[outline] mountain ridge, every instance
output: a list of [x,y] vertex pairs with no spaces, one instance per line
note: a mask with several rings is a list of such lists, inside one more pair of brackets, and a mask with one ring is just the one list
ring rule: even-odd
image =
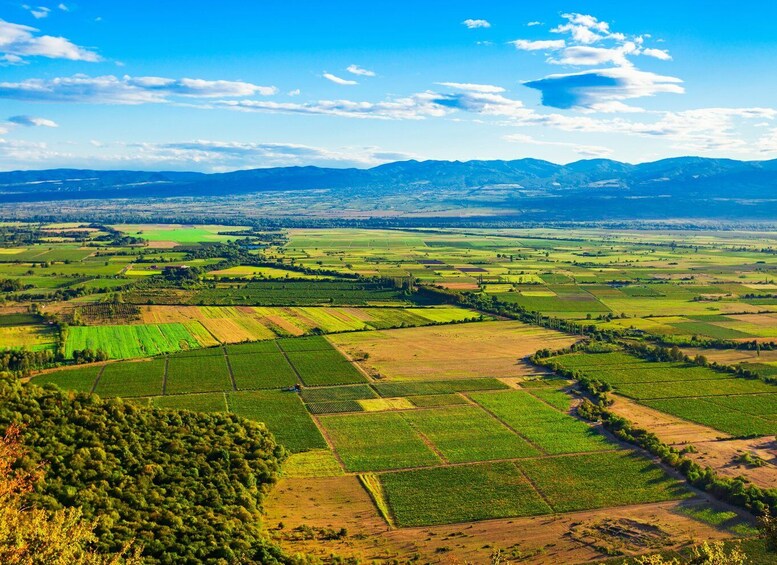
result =
[[411,199],[452,204],[456,207],[483,206],[502,210],[568,208],[566,216],[575,217],[575,210],[586,216],[606,217],[608,211],[617,209],[619,218],[628,214],[631,208],[637,216],[651,210],[660,217],[676,217],[679,211],[690,210],[713,218],[732,214],[737,217],[776,218],[777,211],[777,161],[743,161],[687,156],[635,164],[606,159],[585,159],[563,165],[537,159],[448,161],[435,160],[390,162],[366,169],[307,166],[271,167],[213,173],[131,170],[54,169],[0,172],[0,203],[13,203],[92,199],[130,199],[176,197],[228,197],[275,191],[318,191],[336,204],[349,198],[368,198],[379,205],[389,199],[407,202]]

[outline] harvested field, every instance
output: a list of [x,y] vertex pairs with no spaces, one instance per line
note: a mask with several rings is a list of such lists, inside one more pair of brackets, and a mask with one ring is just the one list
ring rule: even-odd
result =
[[574,343],[577,339],[558,332],[532,327],[518,322],[496,321],[433,327],[402,329],[329,336],[330,341],[356,359],[366,359],[360,362],[369,372],[400,380],[422,380],[479,377],[507,377],[533,374],[537,371],[524,362],[523,358],[544,347],[561,348]]

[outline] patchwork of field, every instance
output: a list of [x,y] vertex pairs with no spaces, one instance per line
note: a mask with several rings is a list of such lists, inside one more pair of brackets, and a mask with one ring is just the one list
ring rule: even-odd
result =
[[516,377],[534,374],[536,370],[522,360],[542,347],[562,348],[572,344],[577,340],[567,334],[526,325],[520,322],[508,322],[498,321],[451,326],[389,330],[354,334],[342,334],[330,336],[331,341],[355,359],[361,359],[360,363],[369,373],[396,380],[422,380],[479,377]]
[[65,336],[65,358],[72,358],[74,351],[83,349],[102,350],[112,359],[123,359],[156,355],[161,353],[187,350],[203,346],[197,338],[198,333],[180,322],[169,324],[148,324],[107,326],[72,326],[67,328]]
[[634,399],[648,406],[675,416],[713,428],[737,437],[774,435],[777,431],[777,386],[760,380],[739,378],[731,374],[704,367],[679,363],[650,362],[622,352],[587,354],[578,353],[554,357],[553,361],[563,367],[611,384],[617,393]]
[[379,475],[393,519],[401,526],[418,526],[574,511],[683,498],[691,496],[681,482],[668,476],[660,467],[634,452],[621,451],[594,455],[586,455],[445,467]]
[[249,227],[209,225],[152,224],[121,224],[112,227],[133,236],[138,237],[150,242],[162,242],[180,245],[204,242],[223,242],[238,239],[238,235],[221,235],[226,232],[236,232],[248,230]]
[[[755,351],[701,348],[707,341],[768,341],[777,338],[777,261],[774,234],[564,229],[431,229],[427,230],[305,229],[259,231],[229,226],[123,225],[119,230],[146,243],[74,223],[64,235],[54,225],[39,243],[0,249],[0,276],[12,290],[1,296],[20,311],[39,311],[63,317],[65,356],[81,349],[102,349],[115,361],[44,372],[33,376],[31,382],[116,397],[162,409],[230,412],[264,424],[291,454],[284,468],[285,481],[298,482],[299,525],[316,515],[327,529],[367,523],[396,540],[406,553],[363,552],[363,561],[409,558],[409,535],[428,550],[423,560],[451,563],[457,549],[471,544],[471,562],[482,562],[490,528],[501,528],[502,541],[522,528],[539,533],[566,522],[536,553],[549,562],[557,544],[572,543],[574,525],[588,512],[625,515],[650,506],[677,517],[691,492],[653,461],[575,417],[565,382],[526,362],[539,349],[560,349],[575,343],[580,337],[437,302],[458,303],[458,297],[414,290],[427,284],[473,294],[468,297],[626,332],[635,340],[644,334],[682,345],[710,358],[732,359],[765,378],[777,376],[777,355],[766,342]],[[620,352],[556,356],[559,365],[613,385],[618,399],[654,416],[655,426],[678,421],[712,444],[718,435],[767,437],[777,433],[777,387],[696,365],[651,362]],[[38,316],[0,316],[0,348],[56,348],[59,329]],[[203,279],[182,285],[162,275],[165,266],[201,267]],[[211,271],[231,256],[219,257],[216,244],[241,238],[240,265]],[[346,484],[351,485],[335,509],[318,503]],[[604,556],[591,545],[579,544],[590,561]],[[721,453],[700,447],[699,462],[711,461]],[[516,545],[508,557],[520,561],[529,555]],[[272,534],[293,536],[292,526]],[[341,546],[362,544],[354,535]],[[655,514],[644,514],[645,524],[654,524]],[[274,523],[292,521],[278,512]],[[709,501],[693,498],[707,510]]]
[[0,349],[24,349],[35,351],[55,348],[59,335],[57,325],[46,323],[40,316],[23,313],[14,313],[12,314],[0,315]]
[[470,310],[451,306],[407,308],[292,307],[218,306],[144,306],[141,310],[142,321],[146,323],[198,323],[220,343],[233,343],[302,335],[316,330],[326,333],[356,331],[457,322],[480,319],[481,315]]

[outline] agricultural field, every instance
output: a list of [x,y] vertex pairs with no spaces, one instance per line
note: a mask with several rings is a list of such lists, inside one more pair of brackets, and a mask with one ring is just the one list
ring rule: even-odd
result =
[[365,359],[359,363],[369,372],[395,380],[423,380],[480,377],[517,377],[535,374],[536,370],[525,362],[524,358],[542,347],[562,348],[576,342],[575,338],[559,332],[533,327],[519,322],[505,321],[423,328],[401,329],[329,336],[331,341],[355,359]]
[[104,351],[110,359],[124,359],[151,356],[162,353],[193,349],[201,346],[196,337],[186,326],[180,323],[169,324],[148,324],[108,326],[72,326],[67,329],[65,339],[65,358],[72,358],[75,350],[91,349]]
[[0,314],[0,349],[26,349],[36,351],[47,349],[52,351],[55,347],[59,336],[58,326],[45,322],[40,316],[24,313],[14,313],[10,314]]
[[[699,437],[678,436],[673,446],[698,445],[700,463],[719,461],[701,443],[748,442],[763,455],[777,429],[777,388],[764,380],[777,375],[777,266],[774,234],[574,229],[281,229],[263,233],[249,227],[139,224],[94,228],[73,224],[70,237],[42,235],[40,240],[0,249],[0,280],[7,280],[0,316],[0,349],[51,351],[59,360],[31,371],[31,383],[115,397],[157,408],[232,413],[266,425],[289,455],[267,515],[287,526],[270,532],[290,551],[316,543],[323,559],[353,551],[364,562],[410,559],[417,552],[419,562],[485,562],[493,548],[509,548],[511,559],[543,562],[603,561],[609,550],[577,538],[576,530],[609,519],[641,520],[635,528],[660,522],[675,540],[694,532],[725,538],[738,534],[731,528],[708,524],[732,508],[717,508],[653,459],[576,416],[581,394],[576,384],[528,361],[536,351],[566,349],[595,330],[612,331],[614,341],[676,344],[689,355],[741,366],[761,376],[761,380],[682,362],[651,362],[622,351],[565,354],[551,359],[562,367],[612,385],[617,409],[658,433],[676,421]],[[311,524],[369,534],[338,540],[292,540]],[[109,361],[74,366],[74,351],[104,350]],[[762,469],[746,471],[769,486],[769,460]],[[573,547],[571,561],[553,553],[561,546]]]
[[289,307],[222,306],[141,306],[139,317],[145,323],[182,323],[193,326],[201,325],[209,336],[221,343],[233,343],[297,336],[313,332],[333,333],[460,322],[480,319],[481,315],[470,310],[451,306],[442,306],[421,308]]
[[773,435],[777,433],[777,386],[757,379],[747,379],[714,369],[681,363],[652,362],[621,352],[610,353],[561,355],[550,360],[561,366],[608,383],[614,387],[615,392],[631,398],[650,407],[737,437]]

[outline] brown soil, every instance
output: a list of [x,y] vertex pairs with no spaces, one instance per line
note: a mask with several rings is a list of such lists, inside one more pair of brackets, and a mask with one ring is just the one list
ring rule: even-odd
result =
[[[626,398],[613,394],[615,402],[611,408],[612,411],[636,424],[653,432],[665,443],[681,448],[690,444],[696,449],[696,453],[688,453],[687,456],[704,466],[713,467],[720,475],[732,477],[744,476],[756,485],[767,488],[777,487],[777,441],[772,437],[739,440],[713,428],[690,422],[645,406]],[[761,467],[746,466],[734,460],[744,452],[752,452],[768,463]]]
[[515,321],[496,321],[451,325],[337,334],[328,336],[331,342],[356,359],[363,359],[367,353],[367,360],[362,363],[370,374],[403,380],[419,380],[474,377],[513,377],[536,374],[536,369],[524,361],[525,357],[544,347],[561,348],[575,343],[576,338],[555,331],[532,327]]
[[[602,548],[612,545],[612,539],[605,539],[605,543],[596,543],[573,534],[572,529],[583,524],[599,526],[607,521],[632,524],[623,535],[631,537],[633,530],[654,527],[660,530],[664,549],[689,544],[694,539],[714,539],[730,537],[727,533],[696,521],[681,513],[680,508],[693,502],[665,502],[548,516],[494,520],[432,527],[391,529],[379,516],[371,500],[354,475],[329,478],[301,479],[283,479],[270,495],[266,504],[265,523],[270,532],[287,551],[313,554],[325,559],[334,554],[345,558],[353,556],[370,563],[404,562],[418,554],[420,562],[455,564],[459,563],[486,564],[495,550],[501,549],[509,560],[522,558],[521,563],[579,563],[606,558]],[[292,540],[297,536],[293,530],[303,524],[317,531],[347,529],[347,537],[337,540]],[[283,529],[276,529],[279,522],[283,522]],[[620,547],[629,554],[629,546]]]

